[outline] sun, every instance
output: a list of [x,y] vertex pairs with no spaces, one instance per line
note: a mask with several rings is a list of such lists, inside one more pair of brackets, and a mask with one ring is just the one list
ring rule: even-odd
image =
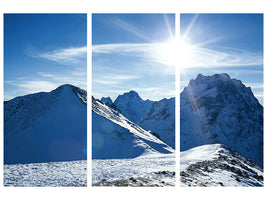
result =
[[177,63],[177,58],[178,50],[177,43],[175,39],[172,39],[168,41],[161,44],[160,47],[160,56],[164,64],[171,65],[176,65]]
[[172,39],[160,44],[159,49],[159,56],[164,64],[169,65],[175,65],[180,67],[181,68],[185,68],[190,65],[190,61],[191,63],[192,61],[194,46],[184,40],[180,40],[179,42],[174,39]]

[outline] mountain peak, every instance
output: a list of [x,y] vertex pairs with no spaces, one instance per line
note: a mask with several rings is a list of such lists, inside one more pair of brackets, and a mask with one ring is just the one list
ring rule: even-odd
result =
[[61,85],[56,89],[61,88],[69,88],[74,86],[70,84],[64,84],[62,85]]
[[139,103],[144,101],[139,95],[136,91],[131,90],[130,92],[126,92],[122,95],[119,95],[117,98],[114,103],[116,104],[120,104],[122,102],[134,102],[132,101],[136,102],[140,102]]
[[5,122],[4,127],[5,163],[13,164],[18,163],[53,162],[51,161],[65,161],[82,159],[86,159],[86,155],[81,154],[82,150],[87,148],[84,142],[86,139],[86,135],[87,109],[86,105],[87,99],[87,92],[77,87],[67,84],[65,84],[50,92],[42,93],[37,93],[19,97],[9,101],[5,102],[4,111]]
[[138,97],[138,98],[142,99],[136,91],[131,90],[131,91],[124,93],[123,95],[134,97]]
[[144,116],[150,108],[152,104],[152,101],[145,101],[140,97],[138,93],[132,90],[130,91],[118,96],[114,103],[117,107],[118,109],[122,111],[123,115],[135,123],[137,123],[141,120],[142,116]]
[[201,74],[198,74],[196,79],[192,81],[197,81],[197,82],[205,80],[205,81],[214,80],[222,80],[226,81],[228,80],[232,80],[228,74],[226,73],[223,73],[219,74],[215,74],[211,76],[205,76]]
[[182,123],[181,124],[181,149],[185,150],[199,145],[208,144],[216,142],[225,144],[256,162],[262,165],[262,148],[263,134],[262,129],[263,109],[251,91],[251,89],[247,87],[240,81],[235,79],[231,79],[228,74],[222,73],[224,74],[216,74],[212,76],[208,76],[198,75],[195,80],[192,79],[187,87],[182,91],[180,100],[181,106],[180,113]]
[[102,102],[105,104],[112,104],[113,103],[110,97],[102,97],[101,99],[101,103]]

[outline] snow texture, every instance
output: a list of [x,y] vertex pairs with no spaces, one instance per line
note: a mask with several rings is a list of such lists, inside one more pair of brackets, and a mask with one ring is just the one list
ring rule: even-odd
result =
[[186,151],[181,152],[180,156],[181,162],[180,174],[181,180],[181,186],[263,186],[263,168],[259,165],[252,161],[244,157],[240,154],[236,152],[224,145],[218,144],[202,145]]
[[56,162],[40,163],[24,164],[4,165],[4,186],[12,186],[27,187],[38,186],[42,187],[49,186],[86,186],[87,182],[87,162],[83,160],[83,161]]
[[170,185],[175,186],[175,176],[169,177],[161,178],[161,185],[160,185],[155,177],[155,172],[160,172],[165,171],[175,172],[175,156],[172,152],[172,154],[158,154],[143,156],[131,159],[92,159],[92,183],[94,184],[105,181],[110,181],[121,180],[140,177],[145,178],[150,178],[149,184],[153,185],[153,181],[159,186],[164,185]]

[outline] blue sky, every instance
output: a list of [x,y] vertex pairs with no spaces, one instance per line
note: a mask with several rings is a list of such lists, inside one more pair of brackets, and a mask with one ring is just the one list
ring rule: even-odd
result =
[[14,97],[42,91],[50,91],[63,84],[72,84],[85,89],[87,84],[86,74],[87,68],[86,64],[87,56],[87,14],[5,14],[4,17],[4,99],[8,100]]
[[183,60],[182,65],[180,68],[181,90],[188,84],[189,80],[193,78],[195,79],[198,73],[202,73],[204,75],[212,75],[216,73],[228,73],[233,78],[241,80],[245,85],[251,87],[254,94],[263,106],[263,14],[180,14],[180,26],[181,40],[187,50],[184,53],[188,60]]
[[94,97],[98,98],[110,96],[114,101],[117,96],[134,89],[144,99],[158,100],[163,98],[175,97],[175,69],[173,61],[168,55],[175,33],[175,14],[92,14],[92,91]]

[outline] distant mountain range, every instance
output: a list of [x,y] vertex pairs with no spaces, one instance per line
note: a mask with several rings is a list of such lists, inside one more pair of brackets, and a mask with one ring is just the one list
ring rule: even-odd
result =
[[159,101],[144,100],[139,96],[137,92],[131,91],[118,96],[114,102],[108,97],[102,98],[101,101],[102,102],[111,108],[121,113],[128,119],[141,127],[155,136],[159,138],[171,147],[175,148],[175,98],[166,99],[166,98]]
[[[180,95],[180,140],[181,160],[181,179],[182,185],[199,186],[227,185],[236,186],[263,186],[263,108],[253,94],[250,88],[245,86],[240,80],[232,79],[226,74],[216,74],[212,76],[204,76],[199,74],[196,79],[192,79]],[[65,84],[50,92],[42,92],[19,97],[4,102],[4,163],[9,164],[85,160],[87,147],[87,92],[77,87]],[[92,97],[92,159],[127,159],[139,157],[143,163],[142,156],[152,156],[155,164],[159,156],[175,153],[175,98],[163,99],[158,101],[144,100],[134,90],[118,96],[114,103],[108,96],[99,100]],[[218,180],[224,178],[222,182]]]

